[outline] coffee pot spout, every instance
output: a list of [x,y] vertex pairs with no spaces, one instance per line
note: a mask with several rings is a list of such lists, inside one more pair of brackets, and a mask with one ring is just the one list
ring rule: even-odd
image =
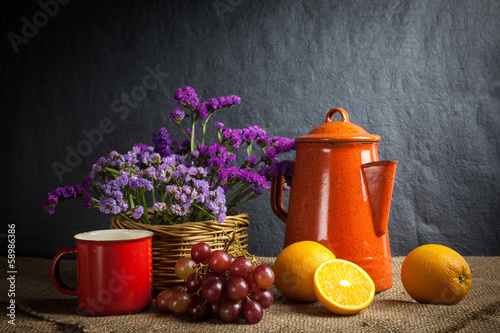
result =
[[376,235],[380,237],[387,233],[390,207],[392,196],[395,173],[397,161],[379,161],[363,164],[361,169],[365,179],[366,188],[370,202]]

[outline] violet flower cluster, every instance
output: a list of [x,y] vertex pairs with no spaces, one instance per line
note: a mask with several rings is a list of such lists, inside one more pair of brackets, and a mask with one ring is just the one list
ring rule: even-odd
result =
[[84,202],[85,208],[98,207],[101,212],[108,214],[118,214],[129,220],[134,220],[149,224],[175,224],[185,222],[198,217],[190,215],[195,211],[198,215],[201,211],[204,216],[222,223],[226,215],[225,198],[223,188],[217,187],[211,190],[209,181],[205,179],[207,175],[205,168],[193,166],[186,162],[184,156],[172,154],[167,157],[162,157],[154,151],[154,147],[141,144],[136,144],[130,151],[122,155],[115,151],[111,152],[107,158],[102,157],[93,165],[91,174],[85,178],[84,184],[59,188],[54,192],[49,194],[45,205],[47,213],[52,214],[56,205],[60,199],[71,198],[84,195]]
[[[268,190],[272,176],[285,175],[286,185],[289,189],[294,163],[282,159],[282,155],[295,150],[294,140],[285,138],[268,136],[265,130],[257,126],[252,126],[242,129],[229,129],[221,121],[209,126],[217,132],[218,141],[206,144],[206,135],[209,119],[218,111],[241,103],[241,98],[233,95],[216,99],[212,98],[205,102],[200,101],[194,89],[187,86],[176,90],[174,96],[180,106],[171,113],[170,118],[181,131],[185,139],[181,141],[174,140],[164,127],[153,134],[154,147],[142,144],[135,144],[131,150],[124,154],[113,151],[106,157],[102,157],[93,165],[91,174],[86,177],[81,184],[57,188],[54,192],[49,193],[45,205],[46,213],[53,214],[58,203],[71,198],[82,197],[84,208],[98,207],[102,213],[120,215],[125,219],[150,224],[176,224],[191,221],[214,220],[222,223],[229,212],[233,212],[247,202],[261,194],[263,189]],[[241,157],[237,158],[238,149],[245,151]]]
[[[167,129],[163,127],[153,135],[155,151],[163,157],[178,154],[190,159],[192,165],[203,167],[207,170],[207,174],[212,186],[221,186],[225,192],[227,211],[233,211],[262,193],[262,189],[269,190],[272,176],[284,175],[286,180],[285,187],[289,188],[293,171],[293,162],[280,159],[283,155],[295,150],[295,144],[293,139],[268,136],[265,130],[256,125],[241,129],[234,129],[226,128],[222,122],[216,121],[213,126],[218,135],[218,141],[211,144],[206,144],[206,133],[208,126],[208,120],[218,111],[241,103],[241,98],[234,95],[225,97],[213,98],[201,103],[195,90],[187,86],[176,90],[174,97],[178,102],[180,106],[171,113],[170,118],[179,128],[186,139],[181,142],[172,139]],[[244,161],[237,165],[237,153],[238,149],[244,150]]]

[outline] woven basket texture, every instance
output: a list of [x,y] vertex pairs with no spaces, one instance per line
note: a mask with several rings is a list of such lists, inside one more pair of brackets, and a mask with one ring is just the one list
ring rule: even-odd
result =
[[[154,234],[152,244],[153,268],[153,290],[160,291],[184,282],[176,277],[174,268],[176,263],[180,258],[189,257],[192,246],[199,242],[206,242],[212,250],[223,249],[226,240],[230,237],[234,237],[241,245],[245,250],[248,245],[248,236],[246,230],[249,227],[248,214],[228,215],[223,223],[219,223],[212,221],[189,222],[175,225],[151,225],[129,221],[119,216],[115,216],[111,220],[110,228],[115,229],[140,229],[152,231]],[[228,252],[237,258],[239,255],[238,249],[231,245]]]

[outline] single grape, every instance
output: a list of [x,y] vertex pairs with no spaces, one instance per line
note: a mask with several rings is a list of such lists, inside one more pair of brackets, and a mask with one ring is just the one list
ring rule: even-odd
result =
[[196,277],[196,272],[194,273],[190,274],[185,283],[186,291],[188,294],[192,294],[197,292],[202,286],[203,282],[203,278],[200,276]]
[[204,284],[210,280],[213,279],[218,279],[222,281],[220,274],[211,271],[202,277],[202,283]]
[[165,290],[164,290],[159,293],[158,294],[155,299],[155,305],[158,310],[158,311],[162,312],[167,313],[171,312],[168,307],[168,306],[167,302],[169,298],[175,291],[171,289],[167,289]]
[[275,278],[273,270],[268,266],[263,264],[261,264],[256,267],[255,268],[252,274],[255,282],[260,288],[268,288],[272,286],[274,282]]
[[203,242],[201,242],[194,245],[191,250],[191,258],[197,263],[201,263],[208,259],[211,253],[211,250],[209,245]]
[[208,264],[210,269],[215,272],[218,273],[222,273],[229,269],[231,264],[231,260],[229,254],[223,250],[217,250],[213,252],[212,252],[209,258]]
[[238,258],[234,260],[231,264],[230,269],[231,276],[235,276],[243,278],[245,278],[252,272],[254,268],[251,261],[247,258]]
[[246,280],[250,287],[251,290],[253,286],[257,287],[256,282],[254,280],[253,273],[249,274],[246,278]]
[[263,309],[267,309],[268,308],[273,304],[274,300],[274,298],[272,294],[268,289],[258,288],[254,291],[254,295],[250,298],[255,301],[256,301],[260,304]]
[[195,270],[194,266],[196,264],[192,259],[188,258],[181,258],[176,263],[174,268],[176,276],[180,279],[184,280],[188,278]]
[[263,310],[261,306],[258,302],[252,300],[243,304],[241,312],[243,317],[248,323],[253,324],[260,322],[263,316]]
[[210,280],[206,282],[205,282],[202,289],[203,297],[210,302],[216,302],[220,300],[224,291],[224,284],[221,280],[217,278],[214,278]]
[[220,306],[222,302],[218,301],[220,302],[209,302],[207,303],[208,309],[208,311],[211,317],[215,319],[219,319],[220,317],[219,313],[220,309]]
[[169,310],[175,314],[184,314],[187,310],[188,307],[191,302],[191,299],[189,295],[185,292],[176,292],[170,296],[167,301],[167,303]]
[[219,312],[220,320],[221,318],[224,322],[228,322],[228,323],[236,321],[239,316],[241,312],[242,307],[240,301],[228,300],[227,300],[222,303],[221,303]]
[[247,281],[240,277],[231,277],[227,282],[227,291],[228,297],[232,300],[242,300],[246,297],[249,292],[249,287]]
[[205,320],[208,316],[209,315],[208,308],[204,303],[205,302],[203,299],[199,298],[194,300],[189,304],[189,305],[186,311],[188,318],[193,321],[200,321]]

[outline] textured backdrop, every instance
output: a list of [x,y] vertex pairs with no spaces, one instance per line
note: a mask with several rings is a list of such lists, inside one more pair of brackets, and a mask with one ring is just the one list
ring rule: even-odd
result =
[[[75,244],[71,236],[79,232],[108,227],[110,217],[93,210],[84,211],[79,200],[58,205],[55,216],[44,215],[43,204],[47,193],[62,185],[80,183],[97,159],[115,149],[124,153],[136,142],[152,143],[152,132],[163,126],[175,132],[168,115],[177,106],[172,94],[179,86],[193,85],[202,99],[234,94],[242,96],[242,104],[220,114],[218,119],[233,129],[257,124],[273,135],[297,138],[323,122],[326,112],[335,106],[348,110],[352,122],[383,138],[378,152],[382,160],[398,160],[389,227],[393,255],[403,255],[424,242],[448,245],[464,255],[500,255],[500,19],[500,2],[495,0],[463,1],[284,1],[217,0],[213,1],[71,1],[67,0],[9,1],[1,3],[2,40],[0,70],[2,129],[1,253],[6,253],[5,224],[15,222],[17,255],[51,257],[61,248]],[[285,226],[271,211],[268,193],[245,207],[251,216],[250,251],[261,256],[275,256],[282,248]]]

